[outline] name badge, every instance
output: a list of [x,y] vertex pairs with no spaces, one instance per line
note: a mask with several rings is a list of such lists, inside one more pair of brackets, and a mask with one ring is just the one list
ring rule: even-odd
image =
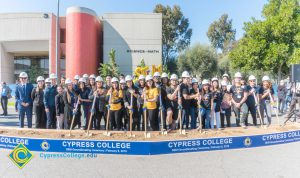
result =
[[240,93],[239,95],[238,93],[237,98],[240,99],[241,97]]

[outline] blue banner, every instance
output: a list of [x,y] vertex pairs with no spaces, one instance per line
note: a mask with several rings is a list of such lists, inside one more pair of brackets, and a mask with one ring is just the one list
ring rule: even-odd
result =
[[81,153],[111,154],[141,155],[148,155],[169,154],[174,153],[197,152],[218,150],[237,149],[259,147],[300,141],[300,130],[276,133],[261,135],[231,137],[210,138],[199,139],[164,141],[123,141],[91,140],[55,139],[44,139],[3,136],[0,135],[0,148],[7,149],[14,149],[14,147],[20,143],[23,143],[30,151],[47,152],[58,152]]

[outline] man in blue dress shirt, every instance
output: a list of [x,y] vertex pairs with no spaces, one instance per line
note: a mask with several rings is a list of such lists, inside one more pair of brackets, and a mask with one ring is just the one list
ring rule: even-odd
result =
[[27,73],[23,72],[21,72],[19,76],[20,82],[16,87],[15,95],[17,104],[17,108],[19,113],[19,127],[22,128],[24,127],[24,119],[26,113],[26,115],[28,124],[28,128],[32,128],[32,104],[31,93],[33,89],[33,85],[31,83],[27,83],[28,77]]

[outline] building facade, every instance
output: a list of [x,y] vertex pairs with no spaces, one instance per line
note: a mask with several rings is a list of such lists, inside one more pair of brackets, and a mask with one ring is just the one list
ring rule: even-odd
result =
[[[99,17],[93,10],[82,7],[71,7],[67,9],[66,17],[60,17],[59,22],[59,46],[58,75],[72,78],[75,74],[82,75],[85,73],[90,74],[98,74],[98,68],[102,62],[106,63],[109,59],[109,53],[111,49],[116,49],[116,60],[120,68],[121,73],[128,74],[132,74],[135,68],[143,58],[147,65],[157,65],[161,64],[162,52],[162,15],[154,13],[109,13]],[[46,78],[51,73],[56,73],[56,16],[51,13],[6,13],[0,15],[0,81],[5,81],[12,84],[18,77],[18,74],[22,71],[32,72],[37,70],[43,73]]]

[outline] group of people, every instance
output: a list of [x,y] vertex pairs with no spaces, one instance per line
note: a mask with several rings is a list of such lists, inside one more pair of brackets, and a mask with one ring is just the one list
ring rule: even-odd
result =
[[[156,72],[152,75],[145,76],[141,75],[136,80],[130,75],[126,76],[122,75],[118,78],[110,76],[105,76],[105,80],[100,76],[90,75],[84,74],[81,78],[78,74],[72,79],[61,77],[59,85],[55,74],[50,74],[49,78],[45,79],[41,76],[36,79],[37,84],[36,88],[28,82],[28,75],[23,71],[19,76],[20,82],[17,86],[15,95],[19,114],[20,127],[24,127],[24,118],[26,114],[28,124],[28,128],[32,128],[32,111],[35,112],[35,128],[60,129],[70,129],[72,124],[72,129],[76,128],[83,129],[105,129],[107,123],[110,130],[126,130],[130,129],[140,131],[146,128],[153,131],[157,131],[162,128],[169,131],[177,129],[181,126],[184,129],[194,129],[198,128],[213,129],[219,129],[232,126],[231,119],[232,111],[236,119],[236,126],[245,128],[249,125],[248,118],[249,112],[252,117],[252,122],[255,127],[258,123],[257,118],[261,119],[259,123],[268,126],[272,123],[271,115],[274,102],[275,104],[274,91],[270,78],[267,76],[262,77],[262,85],[257,85],[255,76],[251,75],[247,81],[243,80],[240,72],[235,73],[234,78],[231,82],[228,74],[224,74],[221,80],[214,78],[207,80],[199,81],[195,78],[191,77],[187,71],[184,71],[180,78],[175,74],[170,75],[163,73]],[[281,106],[279,112],[283,111]]]

